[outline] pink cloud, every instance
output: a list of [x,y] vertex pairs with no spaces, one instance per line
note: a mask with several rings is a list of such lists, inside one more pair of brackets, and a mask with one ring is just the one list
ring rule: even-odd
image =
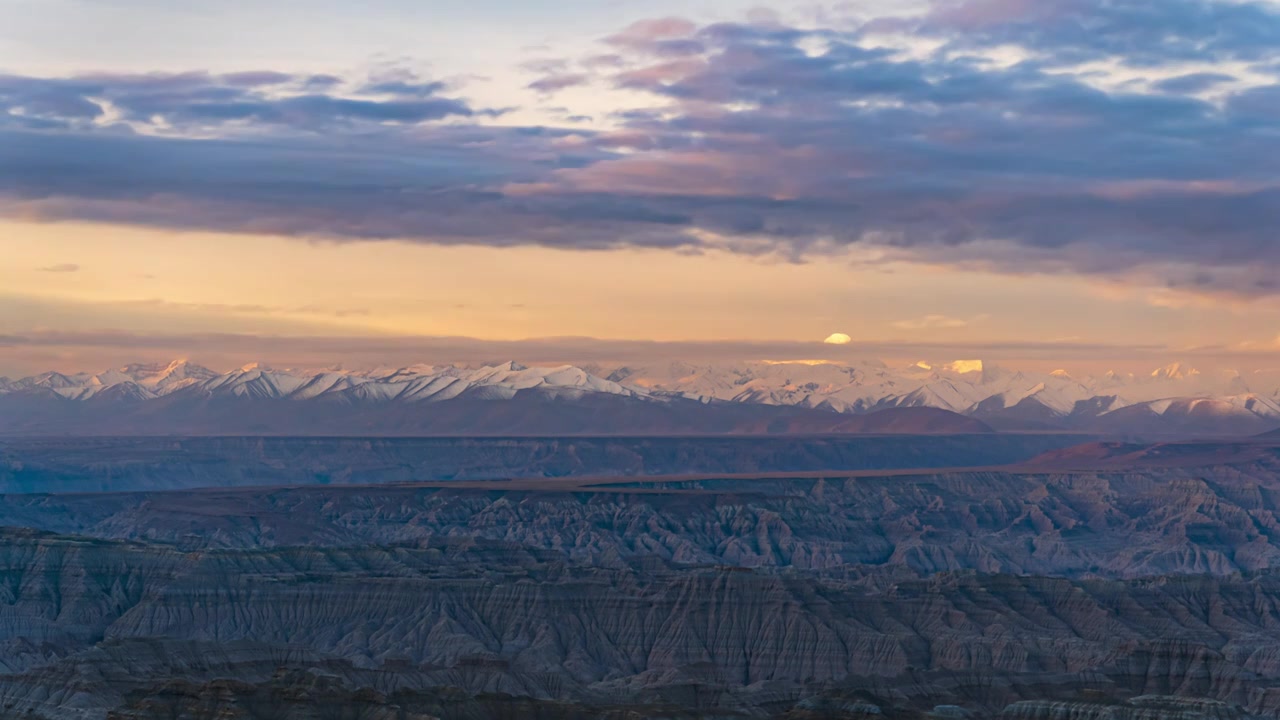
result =
[[691,75],[706,67],[706,62],[699,60],[677,60],[657,64],[621,73],[616,76],[616,80],[623,86],[635,88],[651,88],[664,84],[673,82]]
[[550,74],[528,84],[528,88],[544,94],[549,94],[584,84],[590,79],[588,75],[579,73]]
[[625,45],[645,41],[687,37],[693,34],[697,29],[697,25],[686,19],[675,17],[642,20],[632,24],[607,40],[612,43]]
[[[819,190],[808,185],[808,175],[800,170],[817,162],[826,161],[840,163],[844,175],[857,175],[853,163],[847,158],[840,160],[823,157],[821,152],[811,147],[779,148],[768,145],[752,145],[748,147],[670,151],[652,150],[585,167],[558,171],[553,182],[510,186],[506,190],[513,193],[532,194],[551,192],[608,192],[639,195],[658,195],[677,194],[706,197],[731,197],[750,196],[784,200],[813,194]],[[616,138],[620,145],[623,139],[630,147],[647,142],[644,136]]]
[[1226,195],[1255,193],[1273,186],[1259,183],[1249,183],[1226,179],[1208,180],[1184,180],[1144,179],[1107,182],[1094,185],[1092,192],[1101,197],[1119,200],[1124,200],[1169,193],[1211,195]]

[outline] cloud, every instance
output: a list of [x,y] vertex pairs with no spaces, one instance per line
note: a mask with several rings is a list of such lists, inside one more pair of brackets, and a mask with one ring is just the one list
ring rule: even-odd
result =
[[969,48],[1009,44],[1037,48],[1059,62],[1079,62],[1117,57],[1136,65],[1155,65],[1179,61],[1259,60],[1272,56],[1280,42],[1280,26],[1275,5],[1266,2],[1225,0],[1164,0],[1155,3],[1144,0],[942,0],[928,13],[918,18],[895,19],[883,25],[898,31],[944,38],[958,46]]
[[314,91],[318,90],[327,89],[342,84],[342,79],[336,76],[327,74],[314,74],[300,79],[300,87],[306,90]]
[[544,60],[523,69],[540,74],[530,87],[539,92],[603,82],[641,95],[609,118],[610,131],[488,125],[491,110],[475,107],[437,81],[402,72],[361,80],[284,73],[84,75],[61,78],[0,76],[0,214],[39,221],[78,220],[358,241],[397,238],[429,243],[524,244],[586,250],[631,246],[695,252],[711,248],[804,261],[863,245],[884,262],[913,262],[1014,273],[1066,273],[1139,282],[1177,293],[1250,298],[1280,295],[1280,248],[1270,230],[1280,224],[1280,165],[1275,162],[1280,93],[1273,69],[1280,66],[1280,12],[1272,5],[1221,0],[970,0],[933,3],[926,13],[872,17],[845,28],[786,25],[775,19],[702,25],[680,18],[647,19],[610,34],[587,57]]
[[546,75],[528,84],[528,88],[544,94],[550,94],[566,89],[586,84],[591,79],[589,75],[582,73],[560,73]]
[[79,264],[69,263],[62,263],[40,267],[36,269],[41,272],[54,273],[71,273],[78,272],[80,268]]
[[443,82],[433,81],[420,81],[415,79],[393,79],[378,81],[365,85],[361,90],[362,94],[381,95],[391,95],[416,98],[424,98],[435,95],[444,90],[446,86]]
[[[495,128],[444,127],[406,139],[400,132],[362,134],[337,145],[323,138],[289,137],[266,142],[245,138],[212,141],[113,134],[49,134],[0,130],[0,214],[38,220],[78,219],[184,229],[203,228],[226,231],[350,239],[409,238],[443,243],[540,244],[569,247],[608,247],[628,243],[664,246],[677,242],[669,228],[687,223],[684,216],[651,203],[572,196],[537,198],[506,197],[497,188],[510,181],[533,181],[547,170],[591,161],[602,154],[590,148],[554,149],[551,145],[569,132]],[[617,227],[634,224],[631,237],[619,237]]]
[[982,372],[984,368],[984,362],[981,360],[956,360],[946,365],[945,369],[956,373],[963,374]]
[[[674,341],[616,340],[581,337],[550,337],[508,341],[444,336],[292,336],[225,333],[148,334],[119,331],[0,333],[0,348],[88,348],[95,349],[189,351],[194,354],[222,351],[254,355],[254,359],[269,359],[285,355],[334,358],[366,358],[376,362],[461,362],[518,359],[534,362],[585,362],[636,359],[659,360],[672,358],[737,360],[758,359],[848,359],[847,347],[815,342],[759,341]],[[913,356],[923,353],[970,353],[989,357],[1036,356],[1071,359],[1094,357],[1165,357],[1171,350],[1165,346],[1147,345],[1123,346],[1089,343],[996,342],[992,343],[858,342],[858,349],[870,357]]]
[[[588,84],[595,78],[598,60],[594,58],[588,58],[576,63],[583,70],[575,69],[575,64],[564,58],[550,58],[527,61],[520,68],[539,76],[525,87],[545,96],[570,88]],[[557,108],[561,114],[569,114],[568,108]]]
[[269,71],[249,71],[225,74],[218,76],[218,81],[231,86],[256,87],[279,85],[291,82],[295,79],[291,74],[267,70]]
[[363,308],[337,308],[314,305],[291,306],[236,303],[197,303],[165,300],[160,298],[137,299],[106,302],[101,304],[123,308],[147,308],[159,310],[192,311],[200,313],[246,315],[310,315],[342,318],[371,315],[370,311]]
[[851,343],[852,339],[849,335],[842,333],[833,333],[826,338],[823,342],[828,345],[846,345]]
[[89,74],[58,78],[0,75],[0,128],[6,125],[36,129],[102,130],[96,123],[110,112],[118,116],[116,127],[167,133],[224,128],[244,130],[246,122],[260,131],[281,128],[315,131],[350,123],[422,123],[450,117],[467,117],[486,112],[474,109],[463,101],[438,94],[445,89],[442,83],[422,80],[409,73],[399,73],[394,80],[372,81],[350,94],[337,94],[332,91],[342,81],[330,76],[301,76],[269,70],[216,75],[204,72],[132,74]]
[[686,19],[677,17],[667,17],[637,21],[616,34],[607,38],[606,42],[616,47],[658,56],[673,56],[695,55],[705,49],[701,42],[692,35],[699,29],[696,24]]
[[[282,367],[371,366],[456,363],[498,363],[513,359],[533,364],[647,362],[669,362],[673,357],[692,362],[791,361],[849,362],[850,347],[813,342],[757,341],[685,341],[663,342],[566,337],[502,341],[457,337],[281,335],[226,333],[146,334],[117,331],[90,332],[39,332],[0,334],[0,367],[8,374],[31,374],[57,367],[68,371],[91,370],[132,362],[188,357],[211,367],[232,368],[255,360]],[[1274,349],[1172,348],[1161,345],[1114,345],[1089,343],[996,342],[992,343],[858,342],[855,357],[863,359],[894,359],[910,363],[922,358],[983,358],[985,362],[1019,363],[1032,362],[1054,367],[1066,364],[1094,367],[1122,366],[1145,371],[1172,358],[1183,358],[1204,366],[1229,366],[1248,371],[1274,363]]]
[[920,318],[897,321],[891,324],[896,328],[912,330],[935,329],[951,329],[967,327],[970,323],[966,320],[938,314],[930,314]]
[[1221,73],[1202,72],[1180,75],[1162,80],[1155,84],[1155,88],[1163,92],[1177,94],[1191,94],[1203,92],[1214,88],[1222,84],[1232,82],[1237,79],[1233,76]]

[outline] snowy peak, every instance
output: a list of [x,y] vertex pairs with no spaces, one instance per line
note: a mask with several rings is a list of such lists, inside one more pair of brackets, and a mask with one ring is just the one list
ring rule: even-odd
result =
[[337,372],[327,372],[316,375],[292,392],[289,397],[296,400],[304,400],[335,392],[344,392],[358,385],[370,382],[369,379]]
[[1180,363],[1173,363],[1166,366],[1156,369],[1151,372],[1150,377],[1156,380],[1183,380],[1195,377],[1200,375],[1200,371],[1196,369],[1184,366]]
[[648,397],[648,392],[599,377],[577,366],[529,367],[513,362],[476,368],[418,365],[405,368],[367,372],[274,370],[260,363],[250,363],[223,375],[181,359],[170,363],[134,364],[93,374],[66,375],[52,371],[3,386],[48,389],[67,399],[86,400],[111,388],[119,388],[111,397],[132,396],[151,398],[176,393],[193,393],[210,397],[305,400],[325,398],[365,402],[441,400],[456,398],[463,394],[490,399],[509,398],[524,390],[564,394],[602,393],[630,397]]
[[162,394],[200,382],[215,378],[218,373],[180,358],[166,364],[134,364],[123,367],[118,372],[129,378],[140,386]]
[[849,363],[779,362],[617,364],[530,366],[511,361],[486,366],[425,365],[367,370],[323,369],[274,369],[255,362],[222,374],[181,358],[167,363],[133,364],[96,373],[49,372],[15,381],[0,381],[0,394],[26,393],[77,401],[145,402],[167,396],[238,400],[338,403],[356,408],[382,404],[427,405],[462,399],[501,401],[532,394],[569,403],[591,396],[611,396],[643,402],[758,405],[858,415],[892,408],[933,408],[967,415],[1004,429],[1088,430],[1102,426],[1122,431],[1145,423],[1166,421],[1184,428],[1213,428],[1217,419],[1234,428],[1280,426],[1280,373],[1207,373],[1176,363],[1139,375],[1074,376],[1061,370],[1045,373],[1002,368],[982,360],[924,361],[891,365],[875,359]]

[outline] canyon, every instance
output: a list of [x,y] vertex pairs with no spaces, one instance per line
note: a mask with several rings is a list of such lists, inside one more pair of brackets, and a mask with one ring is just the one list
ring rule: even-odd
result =
[[[878,468],[668,472],[658,463],[630,475],[590,473],[388,481],[375,473],[353,483],[50,492],[9,491],[0,504],[0,705],[8,717],[135,720],[162,718],[729,718],[1243,718],[1280,716],[1280,443],[1256,439],[1231,442],[1061,445],[984,467],[905,468],[911,457]],[[141,446],[110,470],[154,456],[158,446]],[[351,456],[357,447],[334,440],[325,453]],[[379,466],[376,454],[355,466]]]

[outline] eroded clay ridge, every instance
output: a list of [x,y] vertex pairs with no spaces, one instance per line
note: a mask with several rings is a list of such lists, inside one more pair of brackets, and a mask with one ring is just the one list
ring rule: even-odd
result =
[[[1018,701],[1063,701],[1089,693],[1114,700],[1155,693],[1222,701],[1231,712],[1267,715],[1280,710],[1280,651],[1274,642],[1280,618],[1280,575],[1268,572],[1231,577],[1171,576],[1123,581],[948,573],[913,580],[909,574],[810,573],[677,564],[649,555],[597,563],[574,561],[561,552],[461,537],[388,547],[185,551],[154,544],[94,541],[9,530],[2,547],[0,706],[20,717],[103,718],[109,710],[134,707],[125,717],[148,717],[146,697],[173,699],[174,683],[187,683],[202,711],[165,717],[277,717],[209,714],[223,701],[291,669],[327,678],[332,687],[394,695],[461,689],[471,702],[493,693],[560,705],[679,706],[690,716],[762,715],[852,698],[898,715],[952,703],[989,716]],[[204,686],[222,680],[245,684],[233,687]]]
[[266,548],[288,546],[356,546],[416,543],[439,538],[472,538],[561,553],[569,560],[607,566],[642,556],[683,564],[712,564],[833,572],[865,567],[902,568],[915,573],[965,570],[1072,577],[1130,578],[1173,573],[1225,575],[1280,567],[1280,452],[1271,447],[1220,465],[1057,471],[1051,469],[915,470],[791,474],[670,476],[659,478],[576,478],[357,486],[215,489],[185,492],[4,496],[0,505],[0,524],[109,539],[157,541],[187,548]]
[[[0,708],[45,719],[293,719],[409,717],[788,717],[1008,717],[1013,720],[1226,719],[1280,715],[1280,452],[1265,442],[1084,445],[1001,468],[719,473],[621,477],[567,477],[198,489],[194,491],[0,495],[0,565]],[[104,475],[138,464],[160,477],[150,447],[99,466]],[[66,467],[77,465],[73,450],[54,444]],[[369,468],[389,458],[370,447]],[[179,457],[192,450],[186,441],[171,441]]]
[[[1276,716],[1280,705],[1280,457],[1253,444],[1224,463],[1168,467],[1141,462],[1086,471],[1045,468],[515,480],[0,497],[0,525],[9,526],[0,541],[0,708],[44,718],[316,718],[327,701],[355,718],[412,717],[842,717],[1179,718]],[[1171,707],[1132,702],[1148,695],[1173,696]]]

